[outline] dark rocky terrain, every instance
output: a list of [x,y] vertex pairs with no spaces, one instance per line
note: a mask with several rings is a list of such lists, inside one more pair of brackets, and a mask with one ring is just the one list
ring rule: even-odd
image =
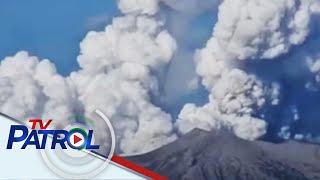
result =
[[277,180],[289,180],[320,179],[320,146],[291,141],[275,144],[269,142],[257,141],[247,141],[239,138],[227,132],[212,133],[196,129],[172,143],[162,147],[152,152],[142,155],[127,157],[125,158],[144,167],[156,172],[173,180]]

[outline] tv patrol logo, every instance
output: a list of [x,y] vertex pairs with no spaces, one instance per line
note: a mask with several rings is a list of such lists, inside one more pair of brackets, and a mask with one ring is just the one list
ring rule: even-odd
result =
[[[54,120],[49,120],[45,122],[40,119],[32,119],[28,121],[28,124],[22,125],[11,125],[8,136],[7,150],[14,149],[37,149],[40,153],[43,161],[48,168],[61,177],[69,179],[89,179],[94,177],[104,170],[110,162],[115,150],[115,133],[110,121],[106,115],[99,110],[96,110],[90,115],[93,119],[85,117],[82,114],[70,116],[65,122],[69,122],[70,123],[57,125]],[[97,138],[94,137],[96,131]],[[102,134],[108,134],[103,137]],[[102,154],[103,156],[97,155]]]
[[[62,149],[67,149],[66,143],[70,148],[80,150],[84,149],[91,150],[95,150],[99,149],[100,145],[93,145],[92,142],[93,134],[93,130],[86,131],[82,128],[78,127],[73,128],[68,131],[64,129],[62,130],[54,130],[48,128],[52,121],[51,119],[45,123],[44,123],[42,119],[30,119],[29,121],[32,130],[29,133],[29,128],[23,125],[12,125],[10,131],[7,145],[7,149],[12,149],[14,143],[22,143],[21,149],[25,149],[28,146],[33,146],[37,149],[45,149],[48,138],[48,135],[52,137],[51,149],[55,149],[58,144],[60,145]],[[36,129],[38,123],[40,130]],[[42,140],[39,139],[39,136],[42,136]],[[20,135],[16,135],[19,133],[20,130]]]

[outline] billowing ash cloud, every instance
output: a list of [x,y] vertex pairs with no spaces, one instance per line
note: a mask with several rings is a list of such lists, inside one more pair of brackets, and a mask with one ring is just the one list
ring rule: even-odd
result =
[[267,123],[261,119],[251,117],[255,112],[263,107],[267,103],[274,104],[274,105],[278,104],[278,99],[279,87],[275,85],[268,87],[263,85],[261,81],[257,80],[255,76],[249,75],[243,71],[235,68],[222,74],[220,79],[216,80],[215,84],[211,90],[211,94],[209,98],[209,103],[201,107],[197,107],[193,104],[189,104],[184,107],[180,113],[177,123],[180,132],[184,133],[190,131],[194,127],[203,128],[207,130],[215,129],[219,129],[223,127],[228,127],[237,135],[243,138],[253,140],[265,134],[267,126]]
[[[132,6],[131,1],[120,2],[120,8],[129,15],[114,18],[112,24],[108,26],[101,32],[89,32],[80,45],[81,50],[78,60],[81,69],[71,73],[69,77],[63,78],[56,73],[54,65],[47,60],[40,61],[35,57],[31,57],[25,52],[21,52],[14,56],[4,59],[1,64],[1,91],[1,111],[21,120],[25,120],[31,117],[58,120],[63,120],[67,124],[67,119],[74,113],[83,112],[87,117],[91,117],[93,112],[98,109],[105,113],[111,120],[116,132],[117,148],[117,153],[123,153],[127,154],[140,153],[152,150],[174,140],[176,136],[173,131],[172,117],[151,102],[159,101],[161,84],[159,83],[166,67],[172,59],[176,49],[176,42],[163,27],[164,21],[143,14],[154,14],[153,4],[149,4],[145,1],[137,2],[136,6]],[[141,9],[135,10],[127,9],[127,7]]]
[[67,117],[71,115],[73,111],[73,106],[75,99],[75,93],[74,89],[67,81],[57,73],[54,65],[47,60],[40,61],[37,57],[30,56],[27,52],[20,52],[12,57],[8,57],[1,61],[0,70],[0,93],[1,91],[0,100],[0,111],[21,120],[26,120],[30,118],[43,118],[47,120],[53,118],[58,121],[61,122]]
[[288,52],[291,46],[301,44],[306,38],[309,33],[309,29],[312,16],[318,11],[319,2],[314,0],[276,0],[266,1],[244,0],[225,0],[219,8],[218,21],[214,28],[214,33],[215,41],[217,41],[217,49],[227,51],[224,53],[222,52],[218,53],[227,58],[235,58],[240,60],[255,59],[270,59]]
[[254,116],[257,111],[267,105],[277,105],[279,101],[280,86],[276,83],[266,84],[253,75],[241,70],[244,60],[271,59],[287,53],[292,46],[300,44],[304,42],[309,32],[310,21],[318,4],[314,1],[298,1],[292,0],[270,1],[225,0],[219,7],[218,20],[214,28],[213,37],[208,40],[206,47],[200,50],[196,54],[195,59],[197,66],[197,72],[202,78],[203,85],[211,92],[209,103],[201,107],[195,107],[195,105],[186,105],[180,113],[177,125],[180,132],[188,131],[192,126],[210,129],[220,128],[222,123],[230,127],[238,136],[248,139],[255,139],[266,133],[266,122]]
[[79,99],[84,105],[86,114],[90,114],[97,108],[101,110],[109,116],[117,133],[117,141],[120,145],[123,153],[135,153],[143,151],[148,151],[164,144],[174,139],[173,128],[171,116],[152,104],[152,97],[159,97],[159,77],[163,73],[162,71],[170,61],[176,48],[175,42],[168,32],[161,29],[163,22],[144,16],[128,16],[114,18],[113,23],[105,28],[105,32],[90,32],[81,43],[81,54],[78,58],[81,70],[71,74],[71,78],[77,87],[79,95]]

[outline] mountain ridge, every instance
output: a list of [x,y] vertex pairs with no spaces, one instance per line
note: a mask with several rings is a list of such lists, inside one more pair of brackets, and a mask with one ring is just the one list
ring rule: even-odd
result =
[[194,129],[177,140],[171,143],[153,151],[142,155],[138,155],[125,158],[135,163],[174,180],[187,180],[191,179],[204,180],[221,180],[226,179],[249,180],[264,179],[268,180],[285,179],[295,180],[320,179],[320,145],[309,144],[291,141],[280,143],[273,143],[262,141],[248,141],[237,137],[233,134],[225,130],[222,131],[210,132],[198,129]]

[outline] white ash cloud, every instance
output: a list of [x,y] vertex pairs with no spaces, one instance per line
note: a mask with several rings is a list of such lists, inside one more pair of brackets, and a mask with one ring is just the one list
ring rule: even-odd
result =
[[214,36],[220,49],[225,51],[225,53],[220,53],[228,58],[241,60],[254,59],[271,59],[288,52],[293,45],[298,45],[304,42],[310,31],[310,25],[312,17],[318,12],[319,1],[311,0],[272,0],[268,1],[242,0],[225,0],[219,8],[218,21],[214,28]]
[[191,124],[198,128],[203,128],[207,130],[212,130],[220,129],[223,127],[228,127],[239,137],[252,140],[260,137],[265,134],[267,127],[267,123],[263,120],[252,116],[255,112],[262,108],[266,103],[274,104],[278,104],[278,98],[279,88],[275,85],[267,88],[262,82],[256,79],[254,75],[250,75],[239,69],[231,69],[231,70],[222,75],[221,79],[217,80],[215,84],[212,88],[208,103],[202,107],[197,107],[193,104],[185,105],[185,106],[180,113],[177,125],[181,133],[189,132],[192,128]]
[[0,111],[3,112],[20,120],[27,120],[30,118],[42,118],[46,120],[53,118],[60,123],[73,113],[73,105],[75,101],[75,90],[68,82],[68,81],[57,73],[54,65],[47,60],[39,60],[37,57],[31,56],[26,52],[20,52],[12,57],[8,57],[1,61],[0,70],[0,93],[1,91]]
[[117,139],[122,151],[127,154],[132,153],[139,153],[149,151],[158,147],[175,139],[171,116],[152,104],[150,95],[158,96],[159,92],[159,80],[158,75],[162,73],[162,69],[169,63],[176,49],[176,45],[174,40],[167,31],[161,29],[163,22],[144,16],[129,16],[114,18],[113,23],[105,28],[105,32],[90,32],[86,37],[81,44],[81,53],[78,59],[81,69],[80,71],[72,73],[71,78],[76,85],[79,93],[79,99],[84,105],[86,114],[89,114],[97,108],[109,116],[116,131]]
[[[195,56],[195,60],[197,64],[197,72],[202,79],[202,83],[211,93],[209,103],[197,110],[192,110],[198,114],[205,113],[198,117],[204,117],[204,121],[198,118],[198,122],[206,123],[198,126],[204,126],[208,129],[215,129],[214,123],[208,126],[208,121],[231,121],[230,126],[238,136],[248,139],[254,139],[263,135],[266,130],[266,123],[261,119],[253,118],[254,114],[266,104],[277,105],[279,102],[280,87],[276,83],[269,85],[264,83],[253,75],[238,69],[243,65],[241,60],[272,59],[281,55],[286,54],[293,45],[298,45],[304,42],[309,33],[309,28],[311,19],[314,14],[318,2],[314,1],[298,1],[292,0],[270,1],[238,0],[226,0],[219,6],[218,21],[214,27],[213,36],[208,41],[206,47],[198,51]],[[185,122],[195,122],[190,113],[190,105],[184,107],[188,109],[181,111],[177,125],[181,132],[187,131],[182,124]],[[210,117],[205,116],[209,114],[215,114]]]
[[[148,9],[140,11],[132,10],[124,11],[127,15],[113,18],[112,24],[108,25],[103,32],[89,32],[80,45],[81,51],[78,60],[81,69],[71,73],[69,77],[62,77],[57,74],[53,65],[48,60],[40,61],[35,57],[30,57],[24,52],[20,52],[14,57],[3,60],[1,66],[1,90],[1,111],[19,119],[27,119],[31,117],[49,117],[56,120],[61,119],[65,120],[74,113],[81,112],[90,117],[95,109],[99,109],[110,118],[115,129],[118,147],[117,153],[132,154],[150,151],[174,140],[176,136],[173,130],[172,117],[159,107],[155,106],[152,102],[160,98],[160,78],[173,57],[177,46],[175,41],[165,29],[163,21],[147,15],[156,13],[154,8],[149,9],[149,4],[145,1],[139,1],[135,8]],[[123,5],[131,8],[130,2],[126,0]]]

